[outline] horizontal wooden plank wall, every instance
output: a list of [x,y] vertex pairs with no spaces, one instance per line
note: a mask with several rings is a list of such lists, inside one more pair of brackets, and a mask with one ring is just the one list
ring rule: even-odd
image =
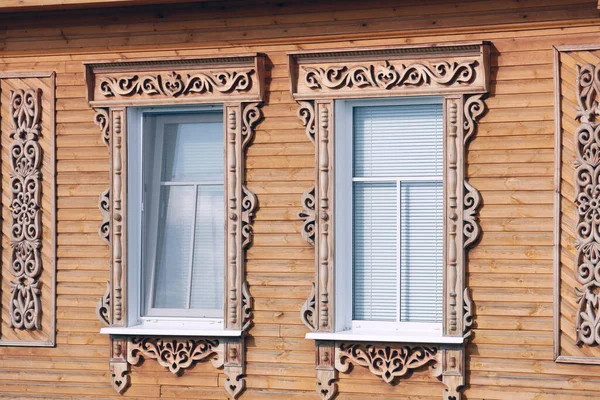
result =
[[[475,338],[469,350],[467,399],[593,399],[600,388],[600,367],[555,364],[552,352],[553,104],[552,45],[600,41],[600,22],[596,0],[377,1],[278,1],[255,4],[245,1],[194,5],[17,15],[0,21],[0,71],[49,70],[57,71],[58,251],[57,347],[53,349],[0,348],[0,393],[5,396],[28,398],[118,398],[108,383],[108,339],[97,333],[101,326],[95,315],[95,302],[103,293],[108,275],[108,250],[97,234],[100,217],[97,206],[98,196],[108,185],[108,156],[85,98],[82,62],[130,58],[236,53],[260,51],[268,55],[267,103],[264,109],[265,121],[260,124],[248,156],[248,185],[259,197],[260,209],[256,216],[254,247],[249,251],[248,278],[255,301],[255,323],[248,342],[247,391],[241,399],[316,399],[314,373],[314,343],[303,338],[306,331],[298,313],[309,291],[313,268],[313,250],[300,238],[300,196],[312,183],[313,148],[300,124],[289,90],[285,52],[295,50],[477,40],[492,41],[492,93],[476,139],[470,145],[468,174],[482,195],[481,223],[484,233],[481,243],[471,252],[468,279],[477,308]],[[200,364],[178,378],[151,361],[134,370],[127,398],[225,399],[221,376],[207,365]],[[340,399],[440,399],[442,386],[422,372],[392,388],[361,368],[355,368],[351,375],[341,375]]]

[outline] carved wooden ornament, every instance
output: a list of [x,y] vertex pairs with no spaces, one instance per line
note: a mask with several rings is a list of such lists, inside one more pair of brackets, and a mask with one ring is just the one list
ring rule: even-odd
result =
[[[262,118],[264,55],[254,54],[215,58],[116,62],[86,65],[89,101],[96,111],[95,119],[110,155],[110,186],[99,196],[99,208],[103,219],[99,229],[100,236],[110,247],[110,277],[105,295],[99,300],[97,307],[98,318],[106,325],[112,327],[127,327],[127,268],[125,255],[127,220],[126,187],[127,155],[125,148],[127,140],[127,106],[223,103],[223,112],[226,168],[225,195],[227,200],[226,217],[225,266],[226,286],[223,317],[225,329],[246,331],[252,326],[253,302],[245,277],[246,252],[253,242],[253,219],[258,206],[257,196],[245,185],[245,154],[253,139],[256,126]],[[245,343],[243,337],[225,338],[187,338],[111,336],[114,343],[120,344],[121,349],[116,352],[114,344],[110,363],[113,373],[113,387],[122,394],[130,383],[129,366],[138,364],[141,359],[154,359],[177,374],[199,361],[217,356],[215,366],[223,368],[228,378],[225,384],[227,392],[235,399],[239,396],[245,385],[243,378]]]
[[[301,236],[315,248],[315,278],[311,292],[301,311],[301,319],[312,332],[334,332],[335,295],[334,272],[336,268],[333,249],[335,216],[334,181],[335,99],[421,95],[444,96],[445,186],[446,196],[444,290],[445,302],[443,324],[445,336],[470,337],[474,314],[470,293],[465,281],[465,263],[468,249],[475,245],[481,233],[478,216],[481,199],[479,192],[468,182],[465,171],[467,145],[476,134],[477,122],[485,110],[483,96],[489,89],[489,46],[483,43],[467,43],[458,45],[387,48],[344,51],[289,53],[292,96],[298,101],[298,116],[305,127],[307,136],[315,146],[315,184],[302,195],[303,208],[298,215],[302,222]],[[442,361],[449,350],[455,352],[454,358],[464,358],[464,348],[443,348],[434,343],[426,346],[391,345],[383,347],[368,343],[346,343],[318,341],[317,353],[325,351],[337,360],[330,365],[317,358],[318,391],[323,399],[333,398],[337,392],[336,371],[348,372],[348,363],[365,366],[388,382],[406,375],[409,370],[431,363],[439,370],[438,376],[454,376],[443,380],[448,388],[444,395],[446,399],[459,400],[459,389],[464,383],[463,369],[451,373]]]
[[576,64],[576,93],[578,104],[575,118],[580,124],[576,130],[574,140],[576,153],[574,181],[575,187],[575,202],[578,218],[576,229],[576,279],[579,287],[575,287],[578,305],[575,318],[576,334],[576,344],[582,346],[595,346],[600,344],[600,255],[600,177],[600,90],[599,65],[586,64],[582,66]]

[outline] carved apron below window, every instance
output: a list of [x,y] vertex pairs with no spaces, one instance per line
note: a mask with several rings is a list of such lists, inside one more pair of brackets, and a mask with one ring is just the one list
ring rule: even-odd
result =
[[[465,170],[468,144],[476,135],[478,121],[486,111],[483,99],[489,88],[489,44],[480,43],[414,47],[381,48],[289,53],[291,91],[299,106],[297,113],[315,150],[315,182],[302,196],[303,209],[297,214],[302,221],[301,236],[315,248],[315,277],[311,291],[301,311],[301,319],[312,332],[335,334],[335,270],[334,239],[335,209],[334,184],[335,100],[408,96],[443,96],[445,158],[444,162],[445,212],[444,303],[443,328],[445,337],[469,338],[474,319],[474,308],[466,281],[465,265],[468,249],[476,244],[481,232],[477,214],[482,201],[479,193],[468,181]],[[464,370],[465,345],[396,343],[345,342],[337,340],[318,339],[316,345],[317,391],[323,399],[333,399],[338,393],[337,374],[351,372],[350,365],[365,367],[388,383],[409,378],[412,370],[434,367],[431,373],[443,381],[447,388],[444,392],[444,400],[459,400],[465,383]]]

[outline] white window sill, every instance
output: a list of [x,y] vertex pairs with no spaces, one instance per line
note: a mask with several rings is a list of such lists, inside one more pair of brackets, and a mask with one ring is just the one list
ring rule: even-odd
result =
[[212,321],[196,321],[166,320],[160,321],[152,320],[141,323],[141,324],[128,327],[110,327],[102,328],[100,334],[139,336],[178,336],[185,337],[189,336],[194,337],[241,337],[243,332],[240,330],[227,330],[223,328],[222,320]]
[[342,341],[375,342],[414,343],[443,344],[463,344],[464,338],[460,336],[456,337],[452,336],[442,336],[439,331],[409,332],[381,331],[362,329],[355,329],[346,331],[334,332],[310,332],[306,334],[306,339],[319,340]]

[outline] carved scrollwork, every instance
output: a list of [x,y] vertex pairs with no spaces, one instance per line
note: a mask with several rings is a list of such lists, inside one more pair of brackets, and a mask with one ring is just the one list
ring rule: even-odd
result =
[[102,240],[108,245],[110,245],[110,188],[108,188],[100,194],[99,199],[99,207],[102,218],[102,222],[99,228],[99,234]]
[[262,117],[262,113],[260,107],[261,103],[249,103],[244,106],[242,114],[242,127],[241,131],[243,140],[242,145],[242,149],[245,150],[251,143],[254,137],[256,125],[261,121]]
[[464,217],[463,232],[465,239],[463,243],[464,248],[470,248],[476,243],[480,236],[481,230],[478,219],[478,211],[481,204],[481,197],[478,191],[465,180],[464,182],[465,192],[463,204],[464,208],[463,219]]
[[299,218],[304,221],[302,227],[301,234],[304,240],[314,246],[315,232],[315,188],[314,186],[303,193],[302,198],[302,202],[304,209],[297,214]]
[[241,228],[243,240],[242,244],[242,248],[247,249],[251,245],[253,237],[253,232],[252,221],[255,212],[258,207],[258,203],[256,195],[251,191],[244,185],[242,185],[243,196],[242,201],[242,228]]
[[110,121],[108,109],[100,108],[95,108],[96,112],[94,122],[100,127],[101,131],[101,137],[106,146],[110,148]]
[[484,95],[475,95],[467,98],[464,104],[464,128],[463,138],[465,146],[475,136],[477,127],[477,122],[481,117],[484,113],[486,109],[485,104],[482,99]]
[[139,94],[152,95],[161,95],[169,97],[176,97],[193,94],[243,92],[250,89],[252,82],[251,75],[254,71],[250,69],[245,71],[232,71],[184,73],[172,72],[143,75],[133,74],[135,75],[113,77],[109,76],[102,77],[99,84],[100,93],[105,97],[128,96]]
[[577,345],[600,345],[600,184],[600,124],[595,122],[600,114],[598,107],[598,98],[600,94],[596,80],[600,67],[588,64],[582,67],[578,65],[576,69],[577,80],[576,92],[580,105],[577,111],[577,118],[580,124],[575,132],[576,158],[574,163],[575,169],[575,203],[577,207],[578,221],[576,228],[576,279],[580,286],[576,290],[578,306],[576,313]]
[[316,127],[315,126],[315,118],[314,103],[311,101],[298,101],[299,107],[297,111],[297,115],[300,120],[305,128],[307,136],[312,143],[315,144]]
[[253,324],[253,299],[249,291],[247,281],[244,281],[242,285],[242,330],[245,331],[249,329]]
[[301,317],[302,321],[311,331],[315,331],[317,328],[315,319],[316,315],[316,291],[314,282],[313,282],[311,291],[308,298],[303,305],[301,311]]
[[471,298],[470,289],[469,287],[465,287],[463,294],[463,310],[464,308],[463,318],[464,336],[467,337],[473,332],[470,329],[474,322],[474,304]]
[[576,92],[578,104],[576,108],[576,118],[582,123],[594,122],[597,116],[600,116],[600,76],[597,75],[599,70],[598,65],[586,64],[582,66],[576,65],[577,71],[576,83],[577,87]]
[[41,194],[42,188],[41,176],[42,158],[42,150],[38,141],[40,135],[41,105],[41,89],[18,90],[10,91],[10,113],[12,128],[10,135],[12,142],[9,149],[12,167],[11,176],[11,227],[12,271],[15,279],[11,281],[10,326],[17,329],[41,330],[41,284],[39,280],[42,270],[41,244],[42,238]]
[[400,64],[394,65],[387,61],[382,64],[374,64],[349,66],[331,66],[326,68],[302,67],[305,72],[304,83],[310,89],[317,90],[322,88],[337,89],[344,87],[350,88],[354,87],[359,88],[371,87],[385,89],[402,86],[422,86],[429,85],[434,82],[440,85],[467,84],[472,81],[476,72],[477,60],[468,60],[460,62],[448,62],[444,61],[433,63],[416,62],[411,64]]
[[111,312],[110,308],[111,304],[110,298],[111,292],[111,288],[110,281],[107,281],[107,287],[105,293],[99,300],[96,306],[96,313],[100,321],[104,323],[108,327],[110,324],[111,316]]
[[212,358],[216,363],[219,356],[218,351],[219,342],[217,340],[201,339],[165,339],[153,337],[135,337],[130,340],[128,348],[127,361],[131,364],[136,365],[140,364],[143,359],[155,359],[162,366],[169,369],[174,374],[179,374],[185,369],[190,367],[197,362]]
[[399,346],[357,343],[341,343],[336,351],[336,357],[335,366],[338,371],[343,372],[347,372],[352,364],[360,365],[369,369],[371,373],[382,378],[387,383],[392,383],[397,378],[403,377],[412,371],[433,362],[437,361],[438,348],[431,346],[413,346],[407,345]]

